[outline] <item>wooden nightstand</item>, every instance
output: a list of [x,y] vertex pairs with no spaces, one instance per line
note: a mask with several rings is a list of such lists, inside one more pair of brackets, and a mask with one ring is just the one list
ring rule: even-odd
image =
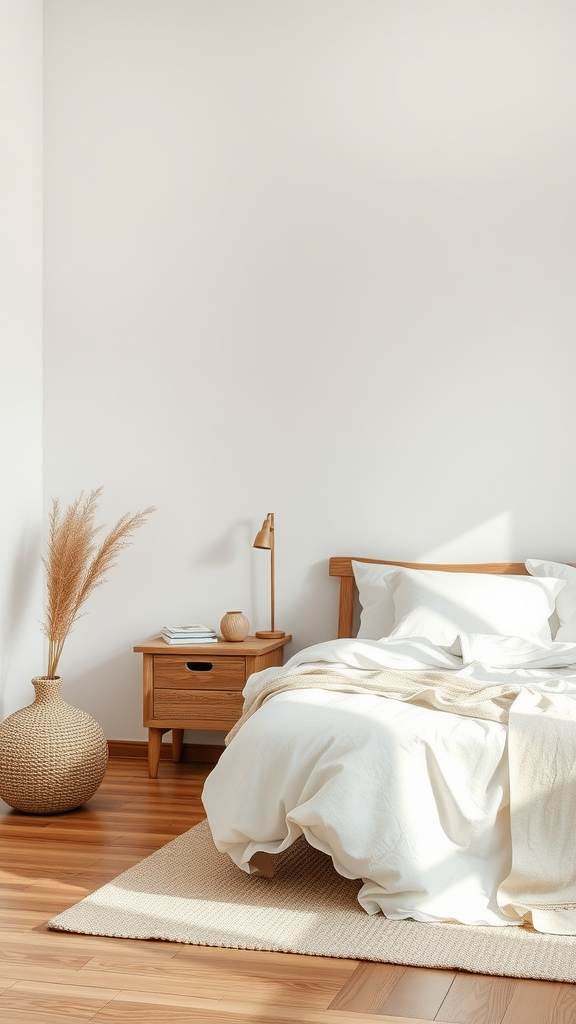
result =
[[173,761],[179,761],[182,754],[184,729],[229,731],[241,715],[243,702],[242,691],[248,677],[254,672],[282,664],[284,647],[292,638],[288,635],[280,639],[270,640],[248,637],[242,642],[229,642],[219,639],[217,644],[183,646],[179,645],[170,646],[159,638],[135,646],[134,651],[143,653],[143,725],[148,728],[148,761],[150,778],[157,778],[162,735],[171,729]]

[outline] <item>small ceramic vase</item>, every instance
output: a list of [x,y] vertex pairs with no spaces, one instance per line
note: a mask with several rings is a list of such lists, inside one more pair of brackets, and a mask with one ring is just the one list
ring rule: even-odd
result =
[[223,638],[228,641],[233,642],[239,642],[245,639],[248,634],[249,628],[249,622],[246,616],[240,611],[228,611],[221,620],[220,625],[220,630]]

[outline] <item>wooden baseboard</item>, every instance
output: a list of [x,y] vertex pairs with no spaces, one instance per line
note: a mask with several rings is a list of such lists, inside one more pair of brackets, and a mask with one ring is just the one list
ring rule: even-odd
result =
[[[184,743],[181,761],[192,763],[205,763],[216,764],[225,747],[213,744],[194,744]],[[110,757],[148,759],[148,741],[108,740],[108,747]],[[170,743],[162,743],[160,756],[161,760],[172,760],[172,748]]]

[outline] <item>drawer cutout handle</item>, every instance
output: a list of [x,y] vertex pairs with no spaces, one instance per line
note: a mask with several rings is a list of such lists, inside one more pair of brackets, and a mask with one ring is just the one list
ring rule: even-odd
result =
[[186,667],[189,671],[202,672],[206,672],[211,671],[213,667],[213,663],[209,662],[202,662],[198,661],[196,662],[190,661],[186,663]]

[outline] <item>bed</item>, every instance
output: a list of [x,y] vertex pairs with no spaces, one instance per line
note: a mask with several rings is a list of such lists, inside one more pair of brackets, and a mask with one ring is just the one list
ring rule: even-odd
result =
[[216,847],[245,872],[272,874],[274,858],[303,835],[308,843],[330,856],[337,872],[363,881],[357,899],[368,914],[382,913],[389,918],[502,926],[528,926],[547,933],[576,935],[576,566],[532,558],[523,563],[432,565],[363,558],[331,558],[328,572],[340,580],[337,638],[298,651],[284,666],[255,673],[245,685],[243,716],[228,736],[226,749],[204,785],[203,802]]

